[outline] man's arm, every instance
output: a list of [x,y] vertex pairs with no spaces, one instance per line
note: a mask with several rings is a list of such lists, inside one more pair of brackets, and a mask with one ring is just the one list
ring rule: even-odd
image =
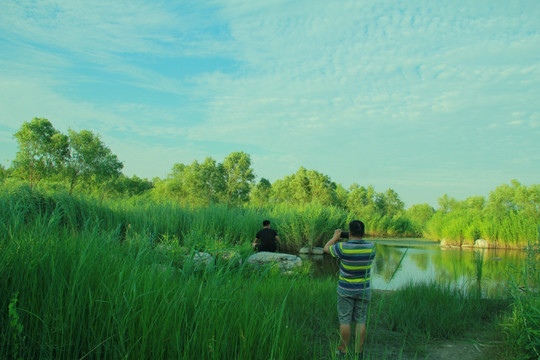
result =
[[324,252],[329,254],[330,253],[329,250],[330,246],[334,245],[335,244],[340,240],[342,230],[340,229],[336,229],[333,236],[325,245],[324,248]]

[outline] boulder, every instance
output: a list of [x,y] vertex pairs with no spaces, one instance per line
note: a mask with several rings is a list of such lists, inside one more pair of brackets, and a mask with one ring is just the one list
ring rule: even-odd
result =
[[313,247],[312,250],[312,254],[317,255],[323,255],[324,253],[324,248],[320,247]]
[[299,252],[301,254],[306,254],[321,255],[324,253],[324,249],[320,247],[311,247],[308,246],[301,248]]
[[266,265],[276,265],[283,271],[289,271],[296,267],[302,266],[302,260],[297,256],[289,254],[268,252],[259,252],[252,255],[247,259],[247,263],[257,266]]
[[476,241],[475,239],[474,246],[476,248],[489,248],[489,244],[487,240],[483,239],[477,239]]
[[203,252],[197,252],[187,256],[184,263],[184,267],[189,266],[193,266],[194,269],[199,270],[209,269],[213,268],[215,264],[215,260],[210,254]]
[[311,252],[311,248],[307,246],[306,247],[302,247],[299,251],[300,254],[310,254]]

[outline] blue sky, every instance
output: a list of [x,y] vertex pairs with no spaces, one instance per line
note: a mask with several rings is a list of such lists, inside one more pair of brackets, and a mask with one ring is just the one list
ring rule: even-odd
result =
[[88,129],[98,134],[124,164],[124,174],[150,178],[167,176],[175,162],[188,164],[209,156],[220,162],[234,150],[250,154],[256,175],[274,181],[296,172],[300,166],[319,171],[347,188],[353,183],[374,186],[380,193],[392,187],[408,206],[422,202],[435,206],[443,193],[461,200],[474,195],[487,196],[492,189],[515,179],[528,186],[540,181],[540,1],[331,1],[307,0],[151,1],[3,0],[0,15],[0,164],[9,165],[18,148],[13,135],[24,122],[36,117],[47,117],[59,131]]

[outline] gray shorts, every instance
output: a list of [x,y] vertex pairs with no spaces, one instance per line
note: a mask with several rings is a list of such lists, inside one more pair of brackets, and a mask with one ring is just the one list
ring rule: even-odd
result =
[[370,296],[362,294],[353,296],[342,295],[338,293],[337,303],[338,317],[340,324],[350,324],[353,322],[361,324],[366,324],[367,316],[367,310],[370,299]]

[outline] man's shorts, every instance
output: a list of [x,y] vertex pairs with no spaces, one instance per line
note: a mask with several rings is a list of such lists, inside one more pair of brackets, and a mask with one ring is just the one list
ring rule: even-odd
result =
[[343,295],[338,293],[337,307],[338,311],[338,318],[340,324],[350,324],[353,322],[361,324],[366,324],[367,316],[367,310],[370,299],[369,294],[362,294],[351,296]]

